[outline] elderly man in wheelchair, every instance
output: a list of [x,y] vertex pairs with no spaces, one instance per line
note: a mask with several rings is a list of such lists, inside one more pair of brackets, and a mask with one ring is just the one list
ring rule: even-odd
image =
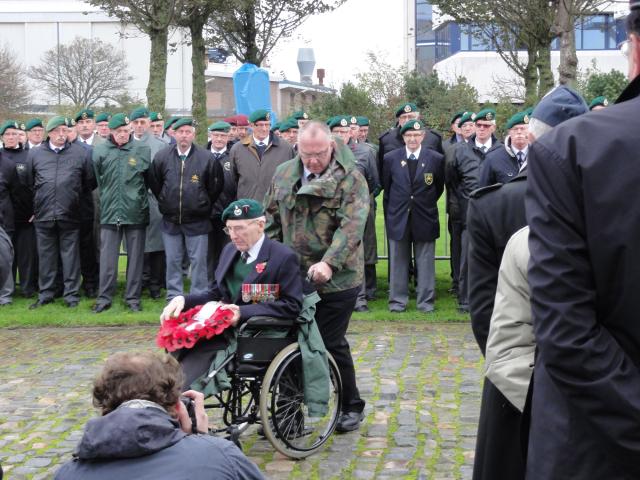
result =
[[222,218],[231,241],[222,251],[212,286],[207,293],[175,297],[162,312],[160,338],[166,325],[184,317],[189,323],[185,330],[199,328],[210,319],[226,317],[224,322],[218,322],[215,335],[184,343],[184,348],[171,349],[181,365],[186,378],[185,389],[195,389],[216,400],[212,407],[222,408],[226,431],[238,432],[253,423],[260,423],[265,436],[278,451],[293,458],[303,458],[318,450],[334,431],[340,410],[340,376],[334,361],[325,349],[314,321],[315,304],[320,298],[314,293],[303,297],[303,282],[297,255],[288,247],[264,236],[265,220],[262,204],[250,199],[240,199],[230,204],[223,213]]

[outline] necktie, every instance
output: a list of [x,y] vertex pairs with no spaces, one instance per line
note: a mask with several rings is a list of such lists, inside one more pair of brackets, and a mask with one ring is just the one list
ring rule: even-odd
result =
[[257,145],[257,149],[260,160],[261,159],[266,149],[266,145],[262,142],[261,142]]
[[185,155],[180,155],[180,158],[183,163],[185,161],[187,156]]
[[54,150],[56,154],[59,154],[61,150],[60,148],[55,148]]
[[308,182],[309,182],[315,179],[316,178],[316,174],[312,173],[311,173],[306,177]]
[[215,154],[214,152],[214,158],[217,160],[219,160],[222,155],[222,154],[216,152]]
[[245,251],[246,252],[242,252],[241,256],[242,262],[246,264],[248,261],[249,257],[249,253]]
[[487,149],[487,147],[483,145],[481,148],[482,152],[485,153],[486,153]]
[[414,154],[413,153],[409,155],[408,159],[414,161],[416,160],[416,158]]
[[524,162],[524,155],[521,151],[517,153],[518,165],[519,167],[523,167],[522,166]]

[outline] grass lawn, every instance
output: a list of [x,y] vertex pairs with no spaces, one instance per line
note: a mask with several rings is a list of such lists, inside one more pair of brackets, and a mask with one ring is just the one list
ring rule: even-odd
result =
[[[131,313],[127,310],[121,297],[123,286],[126,260],[121,257],[120,264],[119,287],[111,309],[100,314],[91,313],[91,307],[96,300],[83,298],[76,309],[68,309],[60,298],[54,303],[32,311],[27,308],[36,299],[25,299],[15,295],[12,305],[0,307],[0,328],[13,327],[113,325],[125,325],[158,324],[160,313],[164,305],[164,299],[152,300],[145,291],[142,300],[142,313]],[[388,312],[387,305],[388,282],[387,277],[387,260],[381,260],[377,265],[378,291],[376,300],[369,303],[370,313],[353,313],[353,319],[375,321],[422,321],[431,322],[454,321],[468,321],[468,315],[458,314],[456,298],[446,292],[450,285],[450,269],[448,260],[436,260],[436,297],[435,312],[428,314],[417,311],[415,307],[415,295],[411,289],[411,299],[406,312],[392,314]],[[441,237],[436,244],[436,256],[448,255],[448,248],[445,244],[446,221],[444,211],[444,194],[439,202],[441,221]],[[387,256],[383,234],[382,200],[380,196],[376,222],[378,237],[378,255]]]

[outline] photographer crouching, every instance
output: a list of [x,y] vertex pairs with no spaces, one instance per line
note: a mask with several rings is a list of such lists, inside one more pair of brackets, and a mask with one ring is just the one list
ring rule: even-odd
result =
[[[194,391],[180,392],[184,381],[182,371],[177,361],[169,355],[150,353],[129,353],[119,352],[108,358],[103,369],[94,382],[93,391],[93,405],[100,409],[102,416],[90,420],[86,425],[84,433],[73,459],[62,466],[54,478],[61,480],[110,480],[122,478],[149,479],[189,478],[194,479],[263,479],[262,474],[232,442],[200,433],[208,433],[208,420],[204,407],[204,396]],[[191,416],[184,404],[193,405]],[[192,418],[197,423],[194,429]]]

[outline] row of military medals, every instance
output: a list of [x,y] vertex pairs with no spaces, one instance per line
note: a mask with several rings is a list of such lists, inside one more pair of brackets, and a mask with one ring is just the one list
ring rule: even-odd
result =
[[277,300],[279,297],[280,284],[242,284],[242,300],[246,303],[271,302]]

